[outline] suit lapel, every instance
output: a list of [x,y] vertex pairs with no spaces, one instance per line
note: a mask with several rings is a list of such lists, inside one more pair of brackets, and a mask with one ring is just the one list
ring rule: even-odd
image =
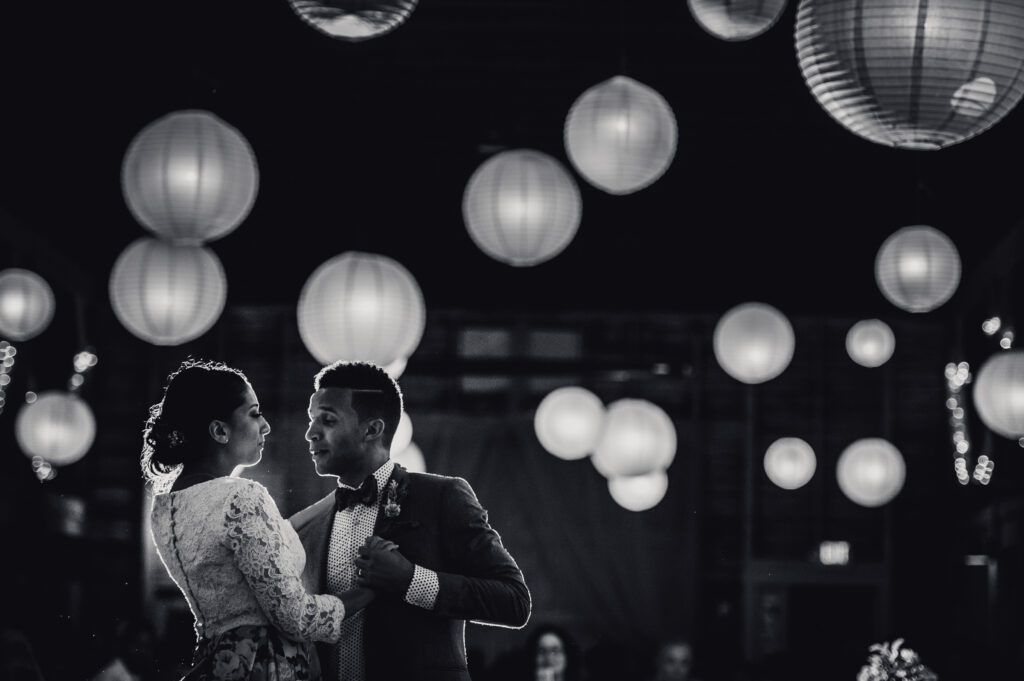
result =
[[401,507],[408,493],[409,475],[405,468],[396,463],[391,474],[381,494],[376,521],[374,527],[373,534],[388,539],[392,529],[402,516]]

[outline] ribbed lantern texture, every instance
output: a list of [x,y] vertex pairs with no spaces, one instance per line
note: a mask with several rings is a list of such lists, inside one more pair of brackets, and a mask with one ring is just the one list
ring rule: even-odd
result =
[[942,305],[952,296],[958,287],[961,275],[961,263],[958,251],[952,241],[943,233],[929,226],[915,225],[899,229],[885,240],[876,255],[875,268],[876,282],[884,296],[894,305],[909,312],[922,313],[930,311]]
[[36,400],[21,407],[15,422],[15,435],[21,449],[27,457],[41,457],[53,465],[67,465],[79,460],[88,452],[93,443],[96,432],[96,423],[92,410],[86,402],[73,393],[62,391],[44,391],[39,394]]
[[938,149],[972,138],[1001,120],[1020,100],[1024,91],[1024,1],[1014,0],[801,0],[798,8],[795,33],[797,57],[804,78],[814,97],[831,116],[852,132],[877,144],[912,149]]
[[31,339],[44,331],[52,320],[55,309],[55,299],[51,288],[45,279],[34,272],[19,268],[10,268],[0,271],[0,338],[12,341],[23,341]]
[[306,281],[300,294],[297,312],[300,335],[308,351],[323,365],[339,360],[370,361],[384,368],[397,359],[410,357],[421,340],[425,325],[425,304],[418,284],[406,268],[396,261],[383,255],[351,251],[334,257],[319,266]]
[[512,266],[532,266],[549,260],[563,251],[573,239],[579,227],[581,214],[581,198],[575,181],[555,158],[528,148],[500,152],[484,162],[472,175],[465,188],[462,205],[464,222],[472,240],[488,256]]
[[535,412],[534,427],[538,440],[545,450],[557,457],[566,460],[574,460],[584,458],[595,450],[604,423],[605,407],[601,399],[587,389],[576,386],[565,386],[553,390],[542,399]]
[[663,499],[667,492],[669,482],[667,473],[663,470],[656,470],[648,474],[635,476],[610,478],[607,482],[609,492],[613,500],[620,506],[628,510],[636,512],[647,510],[654,507]]
[[788,0],[688,0],[688,7],[696,23],[709,33],[717,38],[728,41],[738,41],[750,39],[760,35],[770,29],[779,19],[786,7]]
[[895,350],[895,337],[890,327],[883,321],[877,319],[861,320],[854,324],[847,333],[845,344],[848,354],[855,363],[865,367],[874,368],[882,365],[889,360]]
[[595,469],[608,478],[643,475],[668,468],[676,454],[677,439],[675,427],[670,418],[658,405],[643,399],[623,398],[610,403],[607,407],[604,423],[597,445],[591,457]]
[[210,112],[198,110],[186,110],[168,114],[145,127],[131,142],[122,162],[122,191],[127,204],[137,221],[159,237],[183,243],[197,244],[222,237],[234,230],[247,216],[255,201],[258,184],[258,172],[255,157],[246,139],[234,128]]
[[903,486],[906,473],[904,459],[898,449],[886,440],[879,438],[866,438],[853,442],[841,453],[837,463],[836,472],[837,482],[843,494],[856,504],[867,507],[877,507],[889,502],[898,495]]
[[130,332],[151,344],[165,346],[179,345],[202,335],[217,321],[225,305],[227,286],[224,270],[217,256],[207,248],[195,245],[181,245],[150,237],[142,237],[130,244],[120,255],[113,266],[109,282],[109,293],[115,315]]
[[795,336],[789,320],[777,309],[767,304],[751,302],[736,306],[725,313],[718,322],[713,333],[713,350],[719,365],[733,378],[748,384],[758,384],[776,377],[787,368],[793,356],[795,347]]
[[783,489],[790,490],[798,489],[810,481],[816,469],[816,457],[812,447],[804,439],[793,437],[784,437],[773,442],[767,449],[764,457],[763,464],[767,477],[777,486]]
[[291,7],[303,21],[317,30],[330,37],[352,42],[356,42],[380,36],[390,32],[405,22],[416,7],[419,0],[289,0]]
[[648,186],[664,174],[674,158],[677,144],[677,125],[672,109],[659,93],[634,79],[620,75],[589,88],[572,105],[565,121],[564,142],[569,159],[578,172],[591,184],[608,193],[618,195],[632,193]]
[[986,360],[977,375],[973,388],[972,396],[978,415],[987,428],[1006,438],[1017,439],[1024,436],[1024,350],[998,351]]

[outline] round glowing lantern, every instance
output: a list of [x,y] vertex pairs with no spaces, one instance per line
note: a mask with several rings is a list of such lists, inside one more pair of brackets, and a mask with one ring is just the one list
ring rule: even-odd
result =
[[606,410],[604,424],[590,461],[598,471],[607,478],[643,475],[668,468],[676,454],[677,438],[675,428],[669,416],[657,405],[642,399],[624,398],[609,404]]
[[413,472],[423,473],[427,472],[425,458],[419,446],[412,442],[396,453],[392,453],[390,458],[396,463]]
[[0,271],[0,336],[12,341],[23,341],[31,339],[44,331],[52,320],[55,308],[55,299],[51,288],[44,278],[31,271],[19,268],[10,268]]
[[382,367],[385,371],[392,379],[397,380],[404,372],[407,367],[408,358],[400,357],[387,365]]
[[607,483],[611,497],[620,506],[628,510],[636,512],[647,510],[657,505],[665,496],[668,486],[668,476],[664,470],[656,470],[643,475],[610,478]]
[[581,198],[575,181],[556,159],[542,152],[526,149],[518,149],[499,153],[487,160],[473,173],[465,189],[462,206],[465,225],[474,243],[490,257],[513,266],[532,266],[549,260],[562,252],[573,239],[579,227],[581,215]]
[[611,194],[620,195],[635,192],[653,183],[665,173],[674,158],[677,144],[677,127],[674,115],[666,100],[655,90],[626,76],[616,76],[586,90],[571,106],[564,125],[564,143],[569,159],[578,172],[592,185]]
[[842,452],[837,462],[836,475],[840,490],[854,503],[867,507],[877,507],[889,502],[900,492],[903,486],[906,472],[904,460],[898,449],[886,440],[879,438],[866,438],[854,442]]
[[883,321],[877,319],[861,320],[853,325],[847,333],[845,344],[848,354],[853,361],[862,366],[872,368],[880,366],[890,359],[895,347],[895,337],[890,327]]
[[392,452],[399,452],[409,445],[412,439],[413,433],[413,427],[410,418],[407,413],[403,410],[390,447]]
[[931,311],[949,300],[958,287],[961,275],[961,263],[958,251],[953,243],[944,233],[930,226],[915,225],[901,228],[892,234],[885,240],[877,253],[875,263],[875,278],[881,292],[893,305],[913,313],[921,313]]
[[289,0],[291,7],[302,20],[315,29],[328,36],[350,42],[362,41],[389,33],[404,23],[416,7],[418,0]]
[[569,386],[555,389],[544,397],[538,406],[534,418],[534,428],[539,441],[545,450],[557,457],[566,460],[581,459],[594,451],[603,425],[605,414],[604,404],[595,394],[581,387]]
[[109,281],[109,293],[114,313],[122,324],[134,335],[154,345],[167,346],[179,345],[199,337],[212,327],[223,311],[227,288],[225,273],[217,256],[210,249],[196,245],[183,245],[143,236],[130,244],[115,261]]
[[688,0],[688,6],[692,16],[701,27],[715,37],[729,41],[738,41],[745,40],[758,36],[770,29],[779,19],[786,7],[788,0]]
[[763,462],[765,471],[770,481],[782,489],[791,490],[797,489],[809,482],[816,470],[816,457],[812,447],[804,440],[794,437],[785,437],[777,440],[770,445],[766,451]]
[[723,315],[717,324],[713,336],[713,350],[719,364],[730,376],[744,383],[755,384],[767,381],[781,374],[788,366],[794,354],[795,340],[793,328],[785,315],[772,306],[760,303],[752,302],[736,306]]
[[382,255],[351,251],[334,257],[320,265],[306,281],[300,294],[297,311],[299,332],[306,348],[320,362],[326,365],[338,360],[368,361],[384,367],[401,358],[408,358],[420,343],[425,325],[425,304],[418,284],[406,268],[394,260]]
[[798,61],[805,81],[820,105],[845,128],[874,143],[910,149],[939,149],[973,137],[995,124],[1017,105],[1024,93],[1024,5],[1018,0],[945,0],[927,3],[916,0],[860,0],[854,3],[831,0],[801,0],[797,13],[795,39]]
[[1002,436],[1016,440],[1024,436],[1024,350],[999,351],[986,360],[977,375],[972,393],[974,403],[980,418],[987,428]]
[[24,405],[18,413],[15,423],[15,436],[24,454],[28,457],[40,457],[50,464],[59,466],[74,463],[83,457],[93,444],[96,432],[96,423],[92,410],[86,402],[73,393],[61,391],[45,391],[40,393],[34,402]]
[[252,149],[239,131],[208,111],[186,110],[165,115],[143,128],[129,145],[123,160],[121,177],[123,194],[129,208],[138,222],[162,238],[182,243],[196,244],[220,238],[234,230],[248,214],[256,198],[258,182],[258,169]]

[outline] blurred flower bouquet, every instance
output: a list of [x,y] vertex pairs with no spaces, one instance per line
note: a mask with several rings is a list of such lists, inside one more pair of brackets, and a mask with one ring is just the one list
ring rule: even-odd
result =
[[900,638],[891,643],[887,642],[870,645],[867,662],[860,670],[857,676],[857,681],[938,681],[937,675],[927,667],[922,664],[916,652],[909,648],[902,647],[904,639]]

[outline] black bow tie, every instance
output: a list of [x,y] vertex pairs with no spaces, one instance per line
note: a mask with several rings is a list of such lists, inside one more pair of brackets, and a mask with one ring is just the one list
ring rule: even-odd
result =
[[378,490],[376,480],[374,476],[370,474],[358,489],[351,489],[339,486],[335,491],[335,508],[336,512],[344,510],[358,504],[364,504],[371,507],[376,504]]

